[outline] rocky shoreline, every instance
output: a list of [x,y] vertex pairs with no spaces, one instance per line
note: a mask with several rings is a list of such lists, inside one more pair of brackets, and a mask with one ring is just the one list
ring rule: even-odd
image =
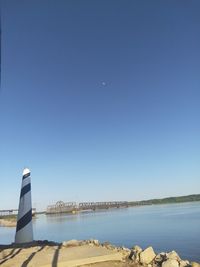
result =
[[142,248],[136,245],[131,249],[123,247],[117,247],[107,242],[100,244],[101,243],[97,240],[92,240],[84,241],[70,240],[72,241],[63,242],[62,245],[65,246],[79,246],[85,244],[89,244],[97,246],[102,246],[107,248],[108,249],[116,251],[121,252],[123,253],[125,257],[124,260],[132,265],[132,262],[134,265],[148,267],[200,267],[200,263],[194,262],[190,262],[187,260],[183,260],[181,259],[176,251],[166,252],[162,252],[158,254],[155,253],[152,247],[149,247],[143,250]]
[[[46,241],[36,241],[26,244],[19,245],[19,244],[4,245],[0,245],[0,264],[5,261],[1,255],[9,254],[9,250],[14,249],[18,249],[29,250],[31,254],[35,248],[47,248],[49,252],[51,247],[58,248],[62,251],[62,255],[69,254],[70,249],[76,249],[75,255],[80,254],[84,249],[91,250],[92,249],[96,252],[89,257],[95,257],[95,253],[99,254],[99,251],[104,251],[101,257],[107,255],[106,258],[108,260],[111,254],[111,260],[106,265],[106,260],[104,263],[100,262],[93,262],[94,265],[87,265],[86,263],[73,266],[91,266],[104,267],[108,266],[127,267],[131,266],[140,267],[200,267],[200,264],[196,262],[188,262],[190,261],[181,259],[180,256],[174,251],[168,252],[164,252],[156,254],[151,246],[143,250],[140,246],[135,246],[130,249],[123,247],[117,247],[107,242],[101,244],[98,240],[91,239],[82,241],[75,240],[65,241],[61,243],[52,242]],[[81,256],[83,259],[86,257],[86,253],[84,251]],[[4,266],[11,266],[9,265],[1,265]],[[71,266],[73,265],[65,265],[67,266]],[[80,259],[81,264],[83,263]]]

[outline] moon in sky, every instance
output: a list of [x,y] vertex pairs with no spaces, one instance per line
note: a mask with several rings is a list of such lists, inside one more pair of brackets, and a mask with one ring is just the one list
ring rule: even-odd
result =
[[104,87],[106,84],[106,82],[103,81],[102,84]]

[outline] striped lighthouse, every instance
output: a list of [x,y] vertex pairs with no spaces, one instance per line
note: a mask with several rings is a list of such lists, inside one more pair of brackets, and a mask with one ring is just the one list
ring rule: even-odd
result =
[[17,222],[16,232],[15,239],[15,243],[25,243],[33,241],[33,237],[32,218],[32,208],[31,193],[31,189],[30,170],[26,167],[23,172],[22,181],[21,192],[20,196],[18,213]]

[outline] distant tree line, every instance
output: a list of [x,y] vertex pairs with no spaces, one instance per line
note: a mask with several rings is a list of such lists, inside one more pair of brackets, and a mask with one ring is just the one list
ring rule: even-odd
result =
[[129,202],[130,205],[135,205],[133,206],[140,205],[144,205],[161,204],[179,203],[189,202],[200,201],[200,194],[192,194],[194,195],[183,196],[173,197],[169,197],[161,199],[154,199],[139,201]]

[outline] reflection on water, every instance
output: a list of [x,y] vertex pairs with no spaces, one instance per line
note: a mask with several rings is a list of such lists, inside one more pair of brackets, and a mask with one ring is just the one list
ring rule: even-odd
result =
[[[193,203],[147,206],[132,208],[115,209],[96,212],[85,212],[77,214],[47,215],[37,215],[37,219],[33,222],[34,228],[35,239],[45,239],[57,241],[62,241],[72,239],[88,239],[92,238],[100,240],[101,242],[108,241],[116,245],[130,247],[137,244],[144,248],[151,245],[157,252],[175,250],[180,254],[182,258],[193,260],[200,261],[200,202]],[[13,241],[15,230],[11,228],[0,228],[0,243],[9,243]]]
[[62,215],[56,214],[52,214],[50,215],[46,215],[45,218],[47,223],[60,223],[64,221],[66,221],[66,219],[69,221],[77,221],[78,219],[78,218],[77,214],[60,214]]

